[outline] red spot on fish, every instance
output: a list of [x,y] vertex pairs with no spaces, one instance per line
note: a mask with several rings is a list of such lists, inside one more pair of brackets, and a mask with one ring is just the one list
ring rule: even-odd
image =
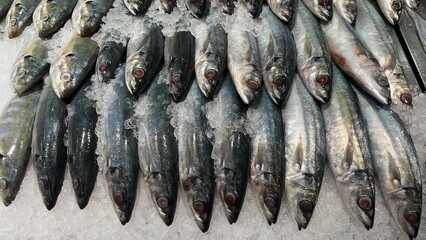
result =
[[232,193],[227,193],[224,197],[224,201],[227,206],[233,206],[235,204],[236,200],[236,198],[234,194]]
[[193,205],[194,210],[197,214],[202,215],[205,213],[205,205],[204,203],[200,201],[196,201]]
[[321,76],[319,76],[316,80],[316,82],[320,85],[324,87],[325,86],[329,84],[330,82],[330,77],[325,75]]
[[190,0],[190,4],[197,4],[198,2],[198,0]]

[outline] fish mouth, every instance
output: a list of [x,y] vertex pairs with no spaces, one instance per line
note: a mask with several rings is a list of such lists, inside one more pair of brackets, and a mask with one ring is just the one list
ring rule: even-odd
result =
[[169,226],[173,223],[176,207],[176,202],[174,201],[170,201],[171,198],[167,196],[162,195],[160,196],[154,197],[153,193],[150,194],[153,196],[154,205],[155,204],[161,219],[168,226]]
[[127,195],[125,190],[121,191],[117,191],[112,194],[112,198],[116,213],[122,225],[124,225],[129,222],[132,214],[134,200],[133,202]]
[[221,192],[221,197],[220,195],[224,208],[226,217],[227,217],[229,223],[232,224],[237,222],[243,203],[244,199],[244,194],[243,196],[239,196],[236,191],[231,190],[233,189],[223,189]]
[[197,201],[193,201],[191,208],[192,211],[197,225],[202,232],[204,233],[208,231],[210,225],[212,214],[211,215],[212,209],[212,203],[199,200],[195,200]]
[[0,194],[3,202],[6,207],[10,205],[15,198],[16,195],[12,195],[10,191],[10,182],[8,181],[4,178],[0,178]]
[[59,191],[56,195],[52,190],[52,186],[49,180],[45,178],[40,178],[39,177],[38,182],[39,189],[43,197],[43,201],[46,208],[50,211],[56,204],[57,198],[59,194]]

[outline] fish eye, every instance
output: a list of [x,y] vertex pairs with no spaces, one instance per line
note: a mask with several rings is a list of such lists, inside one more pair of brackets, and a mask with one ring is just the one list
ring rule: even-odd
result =
[[402,5],[400,1],[394,1],[392,4],[392,8],[396,11],[400,11],[402,9]]
[[67,82],[72,80],[73,79],[72,74],[69,73],[69,72],[65,72],[61,74],[60,79],[63,81]]

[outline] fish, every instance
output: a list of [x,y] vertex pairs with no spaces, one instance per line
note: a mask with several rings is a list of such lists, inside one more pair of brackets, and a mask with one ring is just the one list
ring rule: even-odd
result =
[[151,0],[122,0],[127,8],[130,12],[132,14],[136,16],[143,15],[147,10],[151,4]]
[[8,11],[10,8],[13,2],[13,0],[1,0],[0,3],[0,20],[1,20],[7,15]]
[[177,6],[177,1],[175,0],[159,0],[160,2],[160,7],[164,12],[169,14],[172,13],[173,9]]
[[208,13],[210,6],[210,0],[185,0],[185,4],[191,15],[195,18],[202,18]]
[[154,24],[144,23],[143,27],[140,32],[136,37],[130,39],[127,48],[127,58],[125,68],[126,69],[125,78],[127,87],[131,94],[138,97],[147,87],[151,82],[162,66],[161,64],[163,57],[164,41],[164,37],[159,26]]
[[65,1],[53,0],[42,0],[36,8],[33,14],[33,20],[34,26],[38,35],[42,38],[48,38],[59,30],[71,16],[73,10],[78,0],[69,0]]
[[102,154],[106,165],[103,174],[106,184],[108,194],[114,206],[114,209],[122,225],[130,221],[136,198],[137,192],[138,174],[139,170],[138,149],[138,144],[132,129],[126,128],[125,122],[131,118],[133,114],[132,96],[128,91],[125,85],[124,76],[125,74],[123,66],[120,66],[117,71],[116,78],[111,84],[111,93],[108,97],[112,99],[108,103],[104,117],[105,120],[103,136],[104,145],[102,150]]
[[[189,215],[194,220],[201,231],[205,233],[209,229],[214,203],[215,187],[214,163],[211,157],[212,149],[212,145],[207,135],[208,124],[205,112],[202,110],[208,100],[203,95],[196,82],[194,80],[185,101],[178,103],[179,109],[186,109],[175,114],[171,120],[174,121],[175,135],[177,139],[178,145],[179,173],[180,184],[182,188],[182,199]],[[177,117],[177,121],[172,119]]]
[[426,19],[421,16],[418,12],[413,10],[409,8],[405,8],[404,10],[408,15],[414,23],[417,34],[417,35],[419,38],[419,40],[425,52],[426,52]]
[[32,134],[31,153],[31,158],[34,165],[38,187],[42,196],[45,207],[50,210],[56,205],[57,199],[61,191],[64,178],[67,159],[67,148],[65,144],[66,123],[67,111],[67,103],[58,97],[55,93],[50,78],[45,80],[46,83],[41,93],[36,112]]
[[341,15],[349,24],[354,25],[357,18],[357,1],[353,0],[333,0],[333,5],[336,12],[337,13]]
[[72,14],[72,18],[73,28],[75,29],[76,33],[83,37],[87,37],[92,35],[99,29],[102,22],[102,18],[108,13],[109,9],[113,6],[114,0],[79,0]]
[[336,184],[339,193],[348,211],[356,219],[364,225],[367,230],[373,228],[375,209],[375,187],[371,152],[374,147],[369,144],[367,129],[364,119],[358,104],[357,96],[351,88],[345,76],[334,64],[333,71],[334,76],[331,99],[328,103],[321,106],[322,114],[324,118],[326,137],[327,154],[328,164]]
[[299,2],[297,5],[293,28],[292,31],[297,51],[297,70],[306,87],[313,96],[319,101],[324,103],[329,100],[331,88],[330,87],[332,81],[331,64],[331,58],[326,39],[317,20],[303,3]]
[[15,38],[21,35],[24,30],[32,21],[32,16],[37,6],[41,0],[14,0],[12,5],[9,10],[6,19],[7,23],[6,24],[6,30],[9,38]]
[[67,98],[77,89],[91,69],[97,58],[99,50],[98,44],[89,38],[83,38],[76,34],[74,34],[66,45],[61,50],[60,56],[52,66],[50,69],[50,73],[54,90],[58,97],[63,98]]
[[234,84],[239,95],[245,104],[250,105],[258,96],[261,90],[262,78],[262,68],[260,60],[260,54],[257,41],[253,33],[243,30],[237,30],[235,29],[228,32],[227,66],[231,75]]
[[14,96],[8,103],[0,115],[0,196],[5,206],[9,206],[14,200],[19,191],[21,185],[30,159],[31,147],[32,130],[38,102],[40,96],[41,88],[37,87],[21,96]]
[[312,216],[317,202],[322,183],[324,172],[326,152],[324,122],[319,104],[315,100],[307,90],[298,74],[295,74],[291,91],[288,101],[282,108],[282,118],[284,127],[285,157],[285,193],[291,214],[297,223],[299,230],[307,227]]
[[236,1],[234,0],[218,0],[220,6],[221,6],[223,13],[225,13],[229,15],[232,15],[234,12],[236,7],[234,3]]
[[[365,46],[359,38],[352,27],[339,14],[335,14],[332,20],[326,23],[322,23],[321,26],[325,35],[331,55],[331,58],[342,71],[349,76],[351,81],[383,104],[389,104],[390,100],[389,83],[383,69],[373,55]],[[338,31],[338,36],[335,35]]]
[[[333,1],[336,1],[334,0],[303,0],[303,2],[313,14],[321,20],[324,21],[328,21],[332,19],[333,15]],[[299,2],[299,6],[303,3]]]
[[265,88],[262,88],[260,95],[257,101],[252,104],[247,112],[247,116],[248,122],[247,126],[251,139],[250,167],[251,187],[252,191],[255,195],[259,208],[265,217],[269,225],[276,223],[281,205],[284,186],[285,174],[284,134],[283,123],[281,114],[281,110],[269,97]]
[[184,100],[189,90],[194,77],[195,59],[195,39],[189,31],[180,31],[182,32],[177,32],[171,37],[166,37],[164,45],[164,57],[165,65],[167,69],[169,86],[168,87],[174,101],[179,102]]
[[137,103],[137,107],[142,109],[143,113],[138,116],[138,143],[139,163],[142,170],[141,173],[149,190],[152,201],[160,217],[167,226],[172,224],[177,206],[178,198],[179,181],[178,162],[178,147],[176,139],[174,135],[174,129],[170,122],[171,117],[167,111],[167,107],[171,104],[172,100],[166,90],[166,84],[158,83],[159,78],[165,78],[165,75],[160,73],[155,77],[154,81],[148,88],[146,92]]
[[420,4],[420,0],[403,0],[402,3],[403,1],[403,5],[415,10],[416,10],[419,4]]
[[29,43],[23,50],[20,54],[21,57],[15,62],[12,68],[11,75],[11,81],[14,92],[20,95],[31,89],[40,82],[41,82],[44,76],[48,73],[50,65],[48,61],[48,50],[44,42],[40,39],[36,38]]
[[297,3],[296,0],[267,0],[267,3],[275,15],[283,21],[287,23],[292,21],[295,9]]
[[208,98],[212,98],[218,86],[222,82],[226,68],[227,48],[227,37],[226,33],[220,24],[209,25],[205,34],[195,39],[195,72],[198,85],[203,93]]
[[87,92],[91,90],[92,83],[90,74],[85,82],[72,98],[68,107],[68,118],[67,126],[68,132],[67,139],[68,141],[67,156],[70,174],[77,203],[80,209],[84,209],[87,205],[94,188],[99,169],[98,167],[96,150],[97,146],[98,138],[95,131],[98,119],[98,115],[96,111],[96,104],[95,100],[91,99],[87,96]]
[[99,54],[96,61],[96,68],[95,74],[96,78],[99,82],[103,82],[108,83],[114,78],[116,69],[122,61],[125,54],[124,54],[126,49],[123,43],[117,41],[111,40],[106,40],[100,47]]
[[230,224],[236,223],[243,205],[249,177],[250,138],[246,132],[243,124],[246,115],[247,107],[239,97],[233,84],[229,72],[225,78],[217,95],[207,104],[207,118],[213,129],[214,139],[212,154],[214,162],[217,190],[221,200],[225,214]]
[[419,163],[415,147],[410,135],[399,116],[387,106],[382,106],[367,96],[357,91],[361,112],[365,119],[371,146],[371,153],[376,176],[388,209],[400,229],[404,231],[410,239],[416,238],[420,225],[422,209],[422,180]]
[[296,48],[292,34],[288,27],[281,22],[270,10],[266,9],[264,17],[262,19],[262,24],[264,27],[264,31],[257,36],[259,50],[261,55],[261,59],[263,78],[267,92],[276,105],[282,105],[286,100],[292,83],[293,77],[296,67]]
[[383,69],[389,83],[391,98],[392,102],[396,104],[400,102],[409,106],[412,106],[412,98],[408,84],[403,72],[402,66],[398,59],[397,53],[391,36],[384,19],[380,15],[379,13],[369,1],[358,1],[358,15],[359,17],[356,22],[355,28],[356,32],[360,39],[370,51]]
[[381,11],[390,24],[393,25],[397,24],[399,21],[400,17],[403,7],[402,0],[377,0],[378,5],[381,10]]

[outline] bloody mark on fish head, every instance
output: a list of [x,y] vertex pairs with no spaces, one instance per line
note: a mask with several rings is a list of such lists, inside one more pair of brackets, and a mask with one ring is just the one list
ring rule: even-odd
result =
[[197,201],[193,203],[193,208],[196,213],[200,215],[203,215],[205,212],[205,205],[204,203],[200,201]]
[[6,179],[2,178],[1,180],[0,178],[0,189],[5,190],[8,188],[8,181]]
[[319,0],[318,3],[320,6],[326,7],[331,5],[331,1],[329,0]]
[[198,2],[198,0],[190,0],[190,2],[189,0],[190,4],[197,4]]
[[161,207],[159,208],[164,209],[168,207],[169,206],[168,202],[169,204],[168,198],[163,196],[162,196],[158,198],[157,198],[156,202],[158,207]]
[[401,102],[402,102],[407,105],[412,106],[412,98],[411,94],[401,94],[400,98]]
[[370,210],[373,206],[373,202],[371,198],[367,196],[363,196],[365,197],[360,197],[357,202],[359,207],[363,210],[366,211]]
[[307,200],[301,200],[299,204],[299,209],[300,209],[302,213],[305,218],[311,215],[314,208],[314,204],[311,201]]
[[183,184],[183,190],[186,192],[191,190],[191,185],[189,183],[185,182]]
[[257,81],[250,79],[249,79],[247,83],[250,89],[256,92],[259,91],[260,87],[260,85]]
[[176,85],[180,83],[181,81],[181,74],[174,74],[171,79],[171,83],[174,85]]
[[410,212],[405,215],[405,219],[409,224],[414,225],[417,223],[418,217],[417,213],[413,212]]
[[217,71],[210,69],[206,71],[204,75],[207,80],[211,81],[215,79],[217,75]]
[[233,206],[235,204],[236,200],[236,196],[232,193],[228,192],[229,193],[226,193],[224,197],[224,201],[227,206]]
[[228,0],[219,0],[220,3],[224,4],[228,3]]
[[145,71],[143,69],[139,68],[135,68],[132,72],[132,74],[136,79],[140,79],[145,75]]
[[270,209],[275,207],[276,206],[276,202],[274,198],[270,196],[268,196],[264,198],[264,202],[267,208]]
[[126,198],[124,194],[120,193],[116,193],[113,197],[114,202],[116,205],[120,207],[120,209],[126,208]]
[[109,64],[107,63],[102,63],[98,66],[100,67],[98,68],[100,72],[104,72],[107,71],[107,70],[109,66]]
[[338,54],[333,54],[332,56],[334,61],[338,66],[343,67],[346,65],[346,61],[345,58]]
[[330,77],[326,75],[321,75],[323,76],[320,76],[316,78],[316,82],[323,87],[329,84],[330,82]]

